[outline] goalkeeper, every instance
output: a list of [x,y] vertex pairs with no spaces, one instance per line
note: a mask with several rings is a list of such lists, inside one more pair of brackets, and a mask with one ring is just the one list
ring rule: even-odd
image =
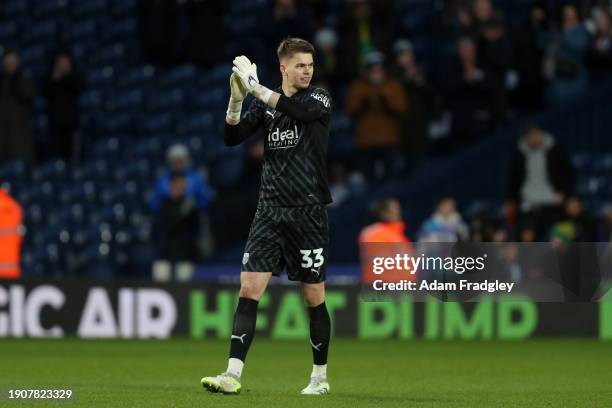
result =
[[[329,237],[326,204],[331,202],[326,173],[326,159],[330,122],[331,98],[325,90],[310,86],[314,69],[314,48],[309,42],[296,38],[288,38],[281,43],[277,50],[282,78],[282,86],[272,90],[260,84],[257,75],[257,67],[244,56],[235,57],[230,79],[231,95],[225,121],[224,140],[226,145],[233,146],[242,142],[260,128],[266,133],[265,152],[258,206],[250,230],[242,260],[239,300],[234,317],[227,371],[217,376],[202,378],[201,382],[209,391],[236,394],[240,392],[242,373],[247,354],[255,333],[258,303],[272,275],[277,276],[286,268],[289,280],[301,282],[301,290],[310,316],[310,342],[314,362],[308,386],[302,390],[301,394],[327,394],[330,388],[327,378],[327,357],[330,338],[330,319],[325,303],[325,286]],[[242,104],[247,92],[255,97],[245,114],[241,117]]]

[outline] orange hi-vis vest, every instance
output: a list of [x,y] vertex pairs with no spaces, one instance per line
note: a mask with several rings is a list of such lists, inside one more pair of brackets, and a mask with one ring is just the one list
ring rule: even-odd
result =
[[20,252],[22,243],[21,228],[23,217],[23,213],[20,205],[4,190],[0,188],[0,279],[18,279],[21,277],[20,260]]
[[403,280],[416,281],[416,275],[412,275],[407,271],[391,270],[379,275],[373,273],[372,263],[375,258],[380,257],[384,258],[407,254],[412,257],[414,248],[410,240],[405,234],[405,224],[402,222],[394,222],[390,223],[378,222],[364,228],[361,232],[358,239],[360,250],[360,256],[362,267],[362,283],[371,283],[377,280],[381,280],[385,282],[399,282]]

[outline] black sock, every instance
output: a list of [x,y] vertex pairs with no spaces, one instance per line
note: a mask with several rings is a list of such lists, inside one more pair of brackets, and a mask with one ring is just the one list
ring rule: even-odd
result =
[[328,349],[331,331],[331,327],[330,318],[324,301],[323,303],[315,307],[309,307],[310,325],[310,338],[313,355],[313,360],[315,365],[323,365],[327,364]]
[[255,333],[258,301],[240,297],[234,317],[230,349],[230,358],[236,358],[244,362]]

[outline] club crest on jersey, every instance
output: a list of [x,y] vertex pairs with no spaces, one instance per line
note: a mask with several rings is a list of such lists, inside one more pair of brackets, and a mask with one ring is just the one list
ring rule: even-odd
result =
[[291,129],[282,130],[279,128],[277,128],[268,134],[268,149],[276,149],[291,148],[297,145],[299,141],[299,135],[297,125],[293,125],[295,126]]

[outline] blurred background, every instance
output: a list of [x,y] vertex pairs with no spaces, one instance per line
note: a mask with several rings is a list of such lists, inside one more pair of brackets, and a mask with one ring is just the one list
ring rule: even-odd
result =
[[353,282],[360,280],[358,242],[387,240],[426,241],[609,241],[612,233],[612,1],[448,0],[345,1],[289,0],[5,0],[0,3],[0,185],[0,277],[153,279],[157,281],[235,281],[256,203],[264,141],[256,135],[239,147],[224,147],[222,135],[232,57],[242,53],[258,64],[261,82],[272,88],[281,85],[275,46],[287,36],[300,36],[316,45],[314,85],[328,89],[334,98],[328,172],[334,202],[330,207],[330,281]]

